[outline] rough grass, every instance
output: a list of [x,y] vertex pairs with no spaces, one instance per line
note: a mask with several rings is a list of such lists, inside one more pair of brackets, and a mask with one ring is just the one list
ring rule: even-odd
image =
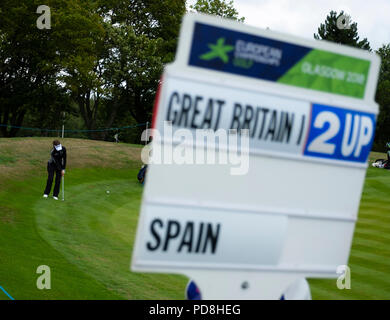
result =
[[[111,167],[121,168],[129,165],[129,161],[140,161],[140,154],[141,146],[117,143],[79,139],[65,138],[60,141],[69,150],[68,161],[72,168],[99,167]],[[24,174],[30,170],[40,168],[39,165],[44,166],[48,159],[52,144],[53,138],[18,138],[6,139],[2,138],[0,141],[0,176],[6,177],[10,174],[16,174],[18,171]],[[10,163],[14,164],[11,167]]]
[[[0,188],[7,186],[6,182],[10,180],[23,180],[28,177],[37,175],[42,176],[46,174],[46,164],[49,158],[49,154],[52,147],[52,142],[54,138],[14,138],[10,139],[0,138]],[[79,139],[65,138],[60,141],[68,149],[68,168],[89,168],[93,167],[106,168],[130,168],[138,167],[140,163],[140,156],[141,146],[119,143],[119,144],[107,142]]]

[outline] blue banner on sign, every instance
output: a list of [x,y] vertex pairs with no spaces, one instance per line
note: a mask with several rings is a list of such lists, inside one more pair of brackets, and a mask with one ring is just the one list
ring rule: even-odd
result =
[[375,115],[373,114],[317,104],[312,105],[311,121],[309,125],[309,131],[306,144],[304,150],[304,155],[308,156],[333,159],[358,162],[366,162],[370,152],[374,137],[376,121]]
[[313,49],[301,46],[257,36],[200,23],[196,23],[193,36],[189,61],[189,65],[256,78],[264,79],[272,81],[276,81],[309,52]]

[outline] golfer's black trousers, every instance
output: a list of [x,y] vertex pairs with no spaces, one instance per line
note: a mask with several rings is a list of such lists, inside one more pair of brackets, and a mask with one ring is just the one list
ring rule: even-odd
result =
[[60,190],[61,174],[61,170],[58,170],[55,166],[48,164],[47,169],[48,173],[48,177],[46,187],[44,193],[45,194],[49,195],[51,190],[52,185],[54,176],[55,173],[56,175],[55,180],[55,184],[53,192],[53,196],[57,198]]

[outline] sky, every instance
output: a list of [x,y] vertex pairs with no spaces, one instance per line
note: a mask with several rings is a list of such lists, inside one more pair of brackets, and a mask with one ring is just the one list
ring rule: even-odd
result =
[[[320,24],[324,22],[328,13],[332,10],[339,12],[343,10],[351,16],[353,22],[357,23],[358,31],[360,39],[367,38],[372,48],[377,49],[383,45],[390,43],[390,0],[234,0],[234,5],[241,16],[245,17],[246,24],[262,28],[269,28],[272,30],[312,39]],[[190,0],[188,2],[190,5],[196,1]]]

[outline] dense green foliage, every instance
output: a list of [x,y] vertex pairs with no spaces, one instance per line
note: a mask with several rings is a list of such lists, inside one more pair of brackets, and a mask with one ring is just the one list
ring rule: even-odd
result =
[[377,90],[376,95],[376,101],[380,107],[380,113],[377,122],[375,144],[376,142],[375,149],[384,151],[386,142],[390,141],[390,44],[384,45],[376,51],[382,59],[381,67],[379,77]]
[[[40,2],[36,0],[27,0],[21,1],[5,0],[0,2],[0,13],[2,17],[0,24],[0,124],[29,127],[59,129],[64,121],[69,129],[86,129],[92,131],[82,136],[97,139],[112,139],[113,133],[95,131],[99,128],[119,127],[150,121],[155,94],[164,64],[171,62],[174,58],[181,20],[186,10],[186,0],[164,0],[160,1],[146,0],[49,0],[44,3],[50,8],[51,18],[51,29],[37,29],[37,19],[41,15],[36,12]],[[231,1],[214,0],[205,2],[201,1],[194,5],[194,10],[238,19],[238,14]],[[0,130],[0,136],[9,137],[30,134],[46,135],[46,132],[19,132],[18,128],[2,126]],[[122,140],[138,141],[142,126],[130,132],[122,132]]]
[[[44,128],[54,128],[60,126],[62,122],[61,112],[66,111],[67,120],[77,117],[81,118],[85,129],[93,130],[99,127],[109,127],[149,121],[155,92],[164,63],[170,62],[173,58],[181,19],[186,9],[184,0],[165,1],[133,0],[90,1],[80,0],[48,0],[45,4],[51,8],[51,29],[38,29],[36,25],[38,1],[33,0],[19,1],[7,0],[0,3],[0,11],[2,18],[0,25],[0,123],[15,126],[28,126]],[[2,136],[15,136],[18,128],[1,127]],[[91,133],[91,138],[106,138],[104,133]]]
[[246,18],[240,17],[238,12],[234,6],[233,0],[228,1],[220,0],[198,0],[195,4],[190,6],[195,12],[204,13],[210,14],[225,18],[236,20],[240,22],[244,22]]

